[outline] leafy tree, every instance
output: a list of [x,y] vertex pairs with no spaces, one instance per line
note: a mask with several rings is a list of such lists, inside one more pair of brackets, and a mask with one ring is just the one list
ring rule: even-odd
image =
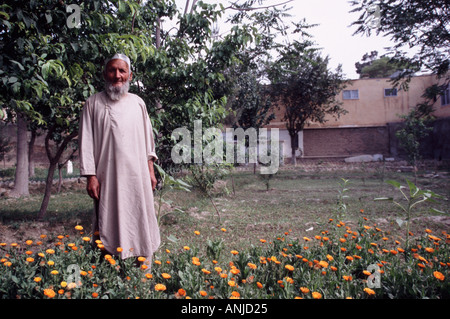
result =
[[342,90],[345,84],[340,67],[334,72],[328,69],[328,57],[323,58],[317,50],[310,47],[310,41],[301,42],[295,41],[280,52],[280,57],[273,64],[269,72],[269,77],[271,81],[271,88],[275,103],[281,108],[284,108],[284,120],[291,139],[291,146],[293,163],[296,164],[295,152],[298,147],[297,137],[299,132],[307,125],[311,122],[325,123],[326,119],[326,115],[332,115],[338,117],[346,112],[341,105],[336,99],[337,94]]
[[410,111],[407,115],[399,116],[403,119],[404,127],[397,131],[395,134],[399,141],[400,145],[405,150],[409,163],[414,167],[415,180],[415,184],[417,184],[417,169],[418,163],[421,159],[421,143],[425,137],[427,137],[433,128],[429,125],[433,122],[433,117],[429,115],[425,116],[416,108]]
[[[408,81],[417,68],[435,73],[439,79],[444,79],[439,84],[435,84],[424,92],[424,97],[428,99],[428,113],[430,113],[432,104],[448,87],[450,80],[448,73],[450,62],[450,31],[448,27],[450,22],[450,3],[445,0],[426,1],[416,0],[385,0],[381,1],[375,0],[352,0],[351,4],[354,8],[351,12],[361,12],[360,17],[351,24],[357,26],[355,34],[371,35],[372,33],[384,35],[391,38],[395,44],[390,49],[390,54],[395,60],[414,67],[401,71],[394,82],[407,88]],[[413,48],[416,52],[412,57],[408,56],[407,50]],[[368,8],[376,8],[378,12],[377,16]],[[376,24],[372,23],[377,18]]]
[[365,77],[374,78],[378,78],[396,76],[394,75],[397,71],[402,72],[406,69],[413,70],[418,70],[406,64],[402,64],[394,59],[387,56],[383,56],[378,59],[378,51],[372,51],[369,56],[368,53],[363,56],[362,61],[355,64],[356,69],[361,78]]
[[[72,23],[68,6],[63,2],[55,0],[32,1],[6,0],[0,7],[1,28],[0,61],[0,84],[2,88],[0,103],[11,116],[18,119],[24,133],[27,122],[37,123],[45,133],[45,144],[50,163],[46,190],[39,214],[40,219],[44,216],[49,202],[54,171],[67,145],[76,138],[80,111],[85,100],[95,92],[101,90],[103,85],[101,70],[105,60],[115,52],[126,53],[132,60],[134,79],[131,89],[146,101],[157,139],[157,145],[162,167],[166,169],[171,166],[170,149],[174,142],[171,138],[172,129],[184,126],[191,127],[195,119],[202,119],[204,126],[218,124],[223,118],[224,110],[221,102],[228,93],[224,72],[239,61],[238,56],[255,37],[257,33],[249,24],[237,24],[222,39],[214,39],[213,34],[214,24],[224,12],[223,6],[206,4],[200,1],[186,2],[186,8],[182,14],[172,0],[127,1],[113,0],[72,1],[79,8],[80,24]],[[17,171],[25,174],[28,165],[18,165]],[[165,21],[175,21],[176,25],[165,28]],[[18,152],[18,159],[28,158],[25,152]],[[203,106],[199,105],[204,99],[208,100]],[[27,175],[24,180],[28,186]]]

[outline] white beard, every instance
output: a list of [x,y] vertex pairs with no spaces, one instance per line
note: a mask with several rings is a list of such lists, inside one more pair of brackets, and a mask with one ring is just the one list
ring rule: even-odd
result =
[[130,84],[129,80],[125,82],[119,87],[113,86],[112,83],[108,82],[105,83],[105,91],[111,100],[116,101],[117,101],[124,95],[128,92]]

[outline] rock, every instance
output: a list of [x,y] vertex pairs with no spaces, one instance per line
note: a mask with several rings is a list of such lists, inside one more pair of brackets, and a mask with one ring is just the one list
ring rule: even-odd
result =
[[376,161],[383,161],[383,155],[381,154],[374,154],[373,156],[373,160]]
[[371,155],[358,155],[360,156],[355,156],[346,158],[345,161],[345,162],[350,163],[366,162],[370,162],[374,160],[374,157]]

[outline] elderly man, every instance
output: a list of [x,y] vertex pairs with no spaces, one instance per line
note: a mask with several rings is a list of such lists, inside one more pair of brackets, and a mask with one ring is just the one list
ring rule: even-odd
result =
[[105,90],[92,96],[86,101],[81,116],[79,134],[80,164],[80,176],[87,176],[87,192],[94,200],[94,226],[107,252],[114,255],[120,246],[122,258],[142,256],[150,260],[160,243],[160,235],[154,208],[153,190],[157,184],[153,168],[153,161],[157,159],[151,125],[144,101],[135,94],[127,93],[132,76],[130,59],[122,54],[117,54],[108,60],[104,68]]

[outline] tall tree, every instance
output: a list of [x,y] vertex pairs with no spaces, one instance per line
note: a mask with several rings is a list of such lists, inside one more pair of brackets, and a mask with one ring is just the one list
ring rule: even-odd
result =
[[[435,84],[424,92],[424,97],[428,99],[430,103],[422,104],[422,108],[428,106],[427,112],[430,113],[432,104],[448,87],[450,80],[449,74],[450,58],[450,3],[446,0],[423,1],[419,0],[352,0],[350,4],[354,7],[351,12],[361,12],[360,17],[351,24],[357,27],[355,34],[371,35],[373,33],[390,37],[394,44],[390,49],[390,57],[414,67],[410,69],[406,69],[398,75],[395,83],[407,88],[408,81],[416,69],[430,71],[436,75],[438,79],[442,79],[439,84]],[[411,48],[415,51],[413,56],[409,56],[408,52]]]
[[325,123],[327,114],[337,117],[347,112],[341,106],[341,104],[336,99],[337,94],[342,90],[345,84],[340,66],[333,72],[328,69],[328,57],[323,58],[317,50],[310,47],[310,41],[301,42],[295,41],[280,52],[280,58],[274,62],[269,72],[269,77],[272,83],[271,88],[275,103],[284,110],[284,120],[291,139],[292,162],[296,165],[296,151],[298,148],[298,134],[305,126],[312,122]]

